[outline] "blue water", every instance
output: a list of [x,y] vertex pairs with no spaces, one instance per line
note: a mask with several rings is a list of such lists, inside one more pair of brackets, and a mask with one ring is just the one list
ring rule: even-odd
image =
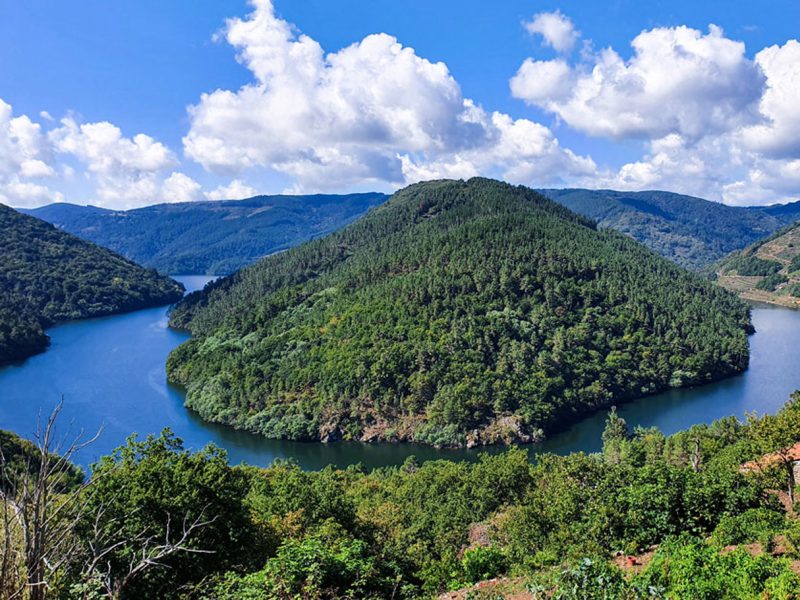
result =
[[[434,458],[475,459],[477,450],[439,450],[415,444],[309,443],[272,440],[204,422],[184,407],[182,393],[167,384],[164,367],[168,352],[187,339],[187,334],[167,328],[166,307],[60,325],[48,331],[53,345],[45,352],[17,365],[0,368],[0,427],[31,438],[41,414],[45,418],[63,396],[60,432],[70,438],[81,431],[92,434],[102,427],[101,437],[77,457],[86,466],[123,443],[134,432],[141,436],[169,428],[184,440],[186,446],[196,450],[211,442],[227,450],[231,462],[266,466],[277,458],[292,458],[305,468],[320,468],[328,464],[342,466],[357,463],[370,467],[402,463],[411,454],[422,460]],[[620,406],[620,412],[630,425],[656,426],[669,433],[731,414],[741,417],[748,411],[775,412],[800,385],[800,360],[795,352],[800,335],[800,312],[780,308],[760,307],[753,309],[753,322],[758,332],[751,337],[751,367],[745,374],[695,389],[675,390]],[[563,453],[575,450],[598,451],[605,415],[598,413],[531,450]],[[201,287],[211,278],[199,276],[178,277],[190,291]]]

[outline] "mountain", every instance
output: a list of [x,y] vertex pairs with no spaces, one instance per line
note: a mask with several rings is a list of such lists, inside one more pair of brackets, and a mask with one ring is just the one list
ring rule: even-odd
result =
[[228,274],[267,255],[330,232],[350,222],[371,208],[385,201],[387,196],[377,193],[342,195],[278,196],[259,196],[245,200],[192,202],[155,205],[129,211],[113,211],[90,206],[79,206],[68,204],[53,204],[27,212],[84,239],[113,250],[132,260],[165,273],[178,274]]
[[772,303],[796,308],[800,307],[800,222],[781,230],[775,234],[725,258],[715,266],[719,284],[746,299]]
[[627,192],[608,190],[564,189],[547,189],[540,192],[573,211],[595,220],[601,227],[614,229],[628,235],[680,265],[693,270],[698,270],[719,260],[731,252],[747,246],[800,218],[800,202],[766,207],[733,207],[699,198],[661,191]]
[[435,445],[457,445],[534,439],[605,405],[675,386],[700,383],[747,368],[749,308],[732,294],[678,267],[616,231],[596,230],[594,223],[526,188],[478,178],[467,181],[439,181],[412,185],[343,230],[263,260],[186,297],[171,313],[171,325],[189,329],[195,337],[174,351],[168,361],[168,378],[187,389],[187,405],[205,418],[274,437],[304,439],[414,440]]
[[180,284],[151,270],[146,269],[110,251],[79,239],[39,219],[23,214],[0,204],[0,363],[23,358],[44,350],[49,341],[43,329],[56,322],[104,315],[171,303],[181,298],[184,290]]
[[[166,273],[193,273],[228,274],[265,256],[331,232],[347,224],[387,199],[382,193],[299,196],[259,196],[245,200],[163,204],[127,211],[119,211],[60,203],[26,211],[84,239],[112,249],[135,261]],[[595,220],[602,227],[621,231],[684,267],[699,270],[800,218],[800,202],[766,207],[732,207],[694,197],[658,191],[638,192],[620,192],[611,190],[547,189],[539,192],[573,211]]]

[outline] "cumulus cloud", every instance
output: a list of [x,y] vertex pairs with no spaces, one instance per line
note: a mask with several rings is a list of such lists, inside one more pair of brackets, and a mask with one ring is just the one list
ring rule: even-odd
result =
[[532,35],[541,35],[544,43],[559,52],[565,53],[571,50],[581,35],[574,27],[572,21],[558,10],[554,12],[543,12],[535,15],[533,19],[524,23],[526,30]]
[[760,51],[756,56],[756,62],[766,78],[766,90],[761,98],[759,107],[765,122],[746,128],[743,132],[744,140],[748,147],[773,157],[794,158],[800,157],[800,83],[800,41],[791,40],[782,46],[771,46]]
[[162,187],[162,192],[163,200],[167,202],[184,202],[197,200],[202,197],[202,186],[192,178],[180,172],[173,172],[165,180]]
[[800,102],[800,45],[796,40],[763,49],[752,60],[746,55],[744,43],[726,37],[721,29],[711,24],[706,33],[685,26],[656,28],[642,32],[631,41],[633,53],[626,61],[611,47],[595,53],[584,53],[574,61],[525,59],[510,83],[512,95],[555,115],[559,121],[583,133],[612,140],[633,139],[644,142],[643,157],[623,165],[616,173],[602,172],[588,184],[629,189],[663,188],[736,204],[757,204],[795,199],[800,192],[796,161],[800,156]]
[[51,155],[47,140],[40,126],[25,115],[14,116],[11,106],[0,98],[0,202],[22,206],[33,206],[46,202],[63,200],[63,195],[50,189],[39,179],[52,177],[55,173],[49,163]]
[[572,127],[591,135],[617,138],[658,138],[674,133],[696,139],[710,132],[721,132],[756,119],[763,86],[763,73],[746,55],[743,43],[726,38],[720,28],[711,25],[707,34],[687,27],[658,28],[642,32],[632,41],[633,55],[627,62],[615,50],[608,48],[591,57],[589,63],[580,63],[569,68],[561,61],[525,61],[510,84],[514,96],[555,114]]
[[188,201],[203,198],[200,184],[181,172],[173,171],[179,162],[173,152],[152,137],[142,134],[126,137],[118,127],[108,122],[79,123],[72,117],[63,118],[58,124],[45,110],[39,116],[45,124],[36,122],[26,115],[14,116],[11,106],[0,99],[0,202],[19,207],[33,207],[66,200],[65,194],[57,188],[82,187],[82,196],[74,199],[112,208],[130,208],[163,201]]
[[57,152],[71,155],[83,163],[96,180],[98,200],[105,205],[115,204],[121,207],[128,207],[143,203],[151,203],[160,197],[160,176],[164,171],[177,165],[177,160],[168,148],[148,135],[138,134],[130,138],[124,137],[120,129],[108,122],[78,124],[74,119],[68,117],[61,120],[61,126],[49,132],[48,137]]
[[253,197],[257,194],[257,190],[238,179],[234,179],[227,185],[222,185],[209,192],[205,193],[205,197],[210,200],[235,200]]
[[[251,71],[255,80],[237,91],[219,90],[206,94],[189,111],[192,126],[183,141],[186,155],[214,173],[237,174],[252,168],[267,168],[291,176],[297,190],[340,189],[352,184],[396,185],[441,174],[496,174],[508,171],[503,156],[512,128],[506,121],[521,127],[543,127],[526,120],[513,121],[489,113],[464,96],[444,63],[429,62],[388,34],[374,34],[335,53],[326,54],[318,43],[276,16],[270,0],[253,1],[254,11],[244,19],[229,19],[223,36],[237,51],[237,59]],[[555,171],[546,173],[551,179],[585,171],[591,160],[566,152],[553,140],[549,143],[531,143],[522,160],[547,162]],[[529,164],[529,173],[544,172]]]

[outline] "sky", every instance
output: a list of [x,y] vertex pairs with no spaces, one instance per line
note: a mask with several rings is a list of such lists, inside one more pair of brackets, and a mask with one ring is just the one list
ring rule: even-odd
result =
[[422,179],[488,176],[534,187],[583,187],[633,190],[665,189],[736,205],[757,205],[800,200],[800,4],[795,0],[745,1],[640,1],[438,0],[270,0],[197,2],[193,0],[83,0],[78,3],[0,0],[0,202],[23,208],[63,201],[121,209],[157,203],[246,197],[258,194],[368,191],[391,191]]

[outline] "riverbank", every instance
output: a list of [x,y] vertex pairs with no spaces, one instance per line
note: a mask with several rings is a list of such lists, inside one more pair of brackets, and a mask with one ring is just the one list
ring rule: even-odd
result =
[[[233,465],[243,461],[264,467],[277,459],[292,459],[305,469],[319,469],[329,464],[341,467],[359,463],[369,468],[403,463],[411,455],[421,462],[434,459],[475,460],[481,452],[498,453],[503,447],[450,450],[410,443],[375,443],[343,442],[329,443],[295,442],[269,439],[205,422],[184,406],[184,394],[167,384],[164,365],[168,353],[188,338],[188,334],[167,328],[166,307],[60,325],[48,331],[54,341],[48,352],[30,358],[23,364],[0,368],[0,427],[31,438],[40,414],[47,414],[64,395],[62,429],[76,433],[80,430],[93,433],[103,424],[102,438],[77,457],[83,467],[122,444],[134,431],[141,437],[169,427],[190,448],[198,449],[211,442],[226,450]],[[747,372],[703,386],[672,390],[618,406],[618,410],[631,426],[656,426],[667,434],[729,415],[743,417],[747,411],[776,412],[800,385],[800,371],[796,364],[796,342],[800,337],[800,311],[762,306],[753,309],[753,323],[758,333],[750,337],[751,365]],[[533,453],[548,452],[564,454],[574,451],[594,452],[599,450],[606,413],[602,410],[542,443],[525,446]],[[203,285],[209,278],[178,278],[191,290]]]

